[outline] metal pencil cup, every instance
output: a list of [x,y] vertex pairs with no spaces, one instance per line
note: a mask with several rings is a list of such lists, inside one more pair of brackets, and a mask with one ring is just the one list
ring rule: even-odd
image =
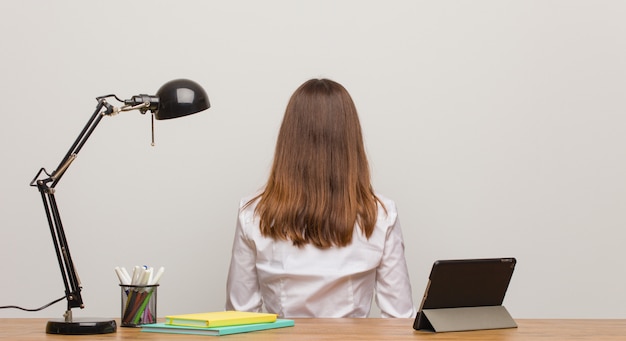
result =
[[138,327],[144,324],[155,323],[157,322],[157,290],[158,284],[154,285],[120,285],[121,289],[121,327]]

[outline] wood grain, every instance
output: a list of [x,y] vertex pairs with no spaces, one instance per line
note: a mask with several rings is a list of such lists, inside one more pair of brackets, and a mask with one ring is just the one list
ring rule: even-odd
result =
[[[374,340],[454,340],[509,341],[522,340],[526,341],[545,340],[626,340],[626,319],[591,319],[587,320],[565,319],[524,319],[516,320],[519,328],[445,333],[436,333],[412,330],[413,319],[389,319],[372,318],[368,319],[295,319],[295,327],[224,336],[220,336],[219,340],[357,340],[361,341]],[[2,318],[0,322],[0,340],[18,340],[27,341],[54,340],[58,341],[67,340],[77,341],[84,340],[196,340],[213,338],[209,336],[143,333],[139,328],[125,328],[119,327],[116,333],[99,335],[75,336],[49,335],[45,333],[46,319]]]

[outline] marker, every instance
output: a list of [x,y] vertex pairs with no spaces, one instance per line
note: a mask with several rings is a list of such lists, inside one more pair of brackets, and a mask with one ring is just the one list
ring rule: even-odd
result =
[[140,281],[140,285],[147,285],[149,284],[149,280],[152,275],[153,269],[151,268],[147,268],[149,269],[143,269],[141,270]]
[[115,271],[121,284],[124,285],[128,285],[130,282],[124,275],[122,271],[119,267],[115,267]]
[[164,272],[164,267],[160,267],[154,276],[149,284],[151,285],[155,285],[159,284],[160,279],[162,276]]
[[121,267],[121,271],[124,277],[126,284],[130,284],[131,282],[131,277],[129,273],[128,272],[125,267]]
[[141,276],[141,267],[139,266],[135,266],[133,271],[132,282],[131,280],[131,285],[138,285],[141,283],[139,283]]

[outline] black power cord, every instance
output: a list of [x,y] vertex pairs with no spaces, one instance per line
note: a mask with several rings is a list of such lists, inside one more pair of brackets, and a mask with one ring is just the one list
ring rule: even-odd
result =
[[65,299],[66,297],[64,296],[45,305],[41,307],[33,309],[29,309],[17,306],[12,305],[6,306],[0,306],[0,309],[8,309],[10,308],[23,310],[24,311],[33,312],[42,310]]

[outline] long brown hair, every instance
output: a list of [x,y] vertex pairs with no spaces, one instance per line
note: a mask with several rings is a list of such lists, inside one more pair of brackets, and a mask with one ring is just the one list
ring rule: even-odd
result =
[[356,223],[367,238],[371,237],[377,217],[377,205],[379,201],[371,187],[369,167],[365,151],[360,124],[356,108],[347,90],[339,83],[326,79],[311,79],[300,86],[290,97],[278,136],[273,164],[268,181],[262,193],[248,203],[260,198],[255,211],[259,217],[261,234],[276,240],[288,240],[298,247],[310,243],[320,248],[341,247],[351,244],[353,231]]

